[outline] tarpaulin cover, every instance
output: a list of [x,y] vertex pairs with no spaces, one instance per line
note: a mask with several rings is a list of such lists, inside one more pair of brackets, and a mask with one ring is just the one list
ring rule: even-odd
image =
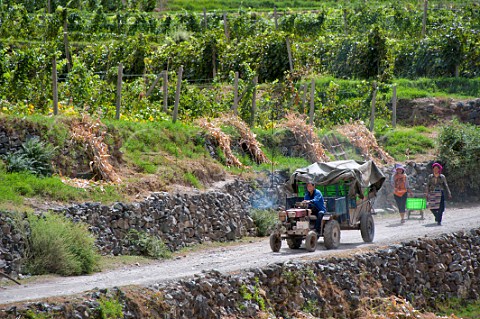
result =
[[349,182],[350,187],[349,195],[352,196],[356,194],[362,195],[362,188],[373,187],[378,191],[385,180],[385,176],[378,168],[373,161],[362,162],[351,160],[341,160],[343,161],[323,162],[316,162],[304,168],[297,169],[291,176],[286,186],[291,191],[296,192],[298,182],[311,182],[317,185],[330,185],[338,183],[342,181]]

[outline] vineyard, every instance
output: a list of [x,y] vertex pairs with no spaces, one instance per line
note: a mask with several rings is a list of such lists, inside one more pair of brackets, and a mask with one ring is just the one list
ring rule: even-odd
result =
[[[291,111],[307,114],[310,101],[314,106],[314,124],[319,127],[341,124],[346,120],[368,120],[375,81],[377,117],[389,118],[393,84],[399,83],[397,98],[424,96],[422,89],[465,97],[479,96],[480,52],[480,8],[478,3],[400,1],[392,3],[362,1],[328,7],[315,1],[298,1],[306,8],[314,6],[314,10],[294,10],[287,8],[288,1],[279,2],[280,8],[260,8],[256,11],[242,7],[227,11],[161,11],[182,1],[47,1],[0,1],[0,107],[4,114],[49,114],[57,111],[62,114],[87,113],[96,117],[141,121],[161,121],[170,118],[176,104],[179,120],[189,122],[202,117],[213,117],[230,110],[236,100],[240,117],[252,126],[268,127]],[[253,96],[256,100],[255,111],[251,106]],[[119,79],[120,64],[123,75]]]

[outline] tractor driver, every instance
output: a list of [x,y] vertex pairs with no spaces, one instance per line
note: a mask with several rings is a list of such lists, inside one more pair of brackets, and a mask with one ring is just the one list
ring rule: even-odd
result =
[[316,215],[317,217],[315,225],[315,229],[317,233],[320,233],[321,223],[323,217],[326,210],[322,193],[317,189],[315,188],[315,184],[311,183],[307,183],[307,192],[305,193],[304,200],[308,205],[308,208],[312,210],[312,214]]

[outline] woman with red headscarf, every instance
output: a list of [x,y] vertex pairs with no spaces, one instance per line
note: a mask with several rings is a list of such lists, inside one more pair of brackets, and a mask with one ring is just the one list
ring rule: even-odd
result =
[[450,199],[452,198],[451,193],[446,180],[445,176],[441,173],[443,169],[442,165],[438,163],[432,164],[433,174],[430,174],[427,179],[427,187],[426,189],[427,199],[432,199],[435,195],[435,191],[437,194],[441,194],[440,201],[437,205],[432,206],[431,210],[433,214],[438,225],[441,225],[443,213],[445,209],[445,191]]

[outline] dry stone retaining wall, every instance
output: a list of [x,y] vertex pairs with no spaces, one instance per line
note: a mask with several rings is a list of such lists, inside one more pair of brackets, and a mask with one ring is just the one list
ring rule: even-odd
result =
[[310,313],[319,318],[360,318],[367,303],[372,303],[374,299],[388,297],[393,295],[407,299],[417,308],[434,307],[436,303],[447,298],[478,299],[480,286],[480,227],[469,231],[443,235],[435,238],[423,238],[396,245],[374,252],[346,258],[334,258],[303,262],[276,263],[265,267],[246,270],[238,274],[223,274],[214,270],[175,282],[154,284],[146,288],[123,288],[95,291],[54,303],[39,302],[0,309],[0,317],[15,318],[30,309],[34,312],[67,318],[97,318],[101,299],[116,299],[123,307],[124,318],[184,318],[192,319],[289,317],[301,311]]
[[185,194],[153,193],[145,201],[127,204],[118,202],[112,206],[107,206],[96,203],[89,203],[77,205],[59,211],[75,221],[82,221],[90,225],[90,229],[97,237],[96,243],[102,254],[129,254],[136,253],[135,248],[126,239],[127,234],[133,229],[162,239],[167,246],[173,251],[191,245],[209,241],[228,241],[255,234],[255,227],[252,219],[249,214],[252,187],[245,183],[236,182],[229,186],[233,192],[225,191],[193,192]]
[[427,125],[439,123],[441,121],[445,121],[453,119],[455,117],[463,122],[478,125],[480,124],[480,98],[467,101],[457,101],[452,99],[430,98],[419,98],[412,100],[399,99],[397,106],[397,118],[398,122],[408,125]]
[[12,215],[0,212],[0,271],[14,276],[18,275],[25,256],[25,240],[21,231],[19,231],[17,224],[13,221]]
[[[254,190],[250,184],[240,181],[236,181],[226,185],[224,189],[206,192],[193,191],[185,194],[153,193],[143,201],[132,203],[118,203],[108,206],[97,203],[86,203],[64,208],[56,208],[55,212],[66,216],[76,222],[80,221],[89,225],[89,229],[96,237],[96,245],[102,254],[124,255],[129,254],[141,254],[142,247],[136,245],[128,240],[127,236],[132,229],[162,239],[169,249],[174,251],[187,246],[212,241],[231,241],[246,236],[256,236],[255,224],[249,214]],[[0,239],[2,243],[0,250],[0,271],[16,276],[21,272],[21,265],[22,259],[25,255],[25,242],[11,217],[4,213],[0,212]]]

